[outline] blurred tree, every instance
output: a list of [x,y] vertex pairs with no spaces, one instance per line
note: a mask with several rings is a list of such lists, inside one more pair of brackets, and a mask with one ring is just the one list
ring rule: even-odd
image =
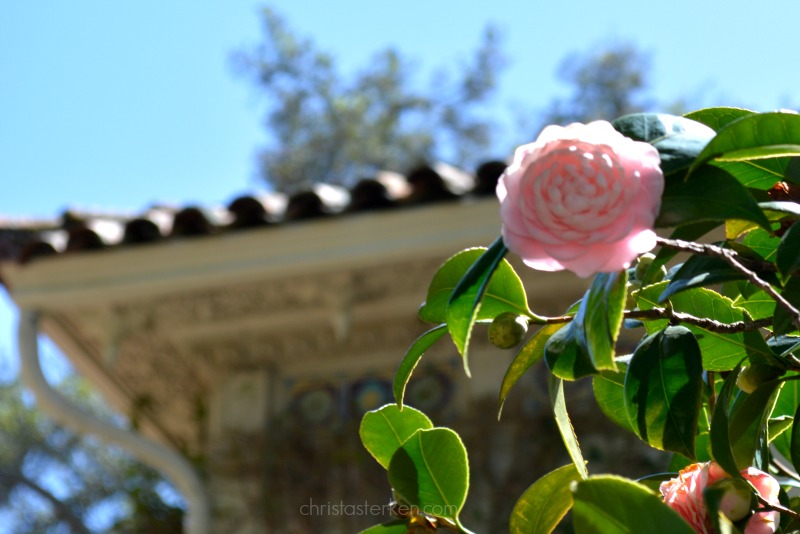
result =
[[379,169],[405,171],[419,162],[433,158],[450,159],[452,163],[469,167],[483,157],[490,144],[490,122],[479,113],[479,106],[487,100],[495,86],[497,73],[503,62],[498,46],[498,33],[490,27],[486,27],[481,44],[468,64],[464,65],[455,83],[442,72],[435,76],[431,90],[426,92],[411,86],[409,65],[395,49],[388,49],[377,54],[367,68],[347,80],[338,72],[333,58],[315,47],[312,41],[299,38],[288,30],[283,20],[271,9],[262,11],[264,42],[254,49],[234,54],[234,64],[238,71],[252,78],[269,105],[265,125],[273,141],[259,155],[261,176],[276,189],[292,192],[316,182],[343,183],[361,178]]
[[553,100],[545,113],[542,121],[543,125],[552,124],[560,124],[564,125],[574,122],[587,122],[600,119],[611,120],[626,114],[643,111],[653,106],[645,97],[649,69],[649,57],[630,43],[610,45],[594,53],[584,55],[575,53],[569,55],[561,62],[558,73],[559,78],[571,86],[571,93],[568,97]]
[[[63,533],[86,534],[109,532],[124,534],[169,534],[181,532],[183,510],[165,503],[158,492],[166,483],[156,472],[136,462],[119,450],[85,437],[79,436],[55,424],[33,406],[17,381],[0,385],[0,531],[21,534]],[[96,400],[91,400],[85,386],[73,376],[62,381],[60,390],[68,389],[69,397],[75,398],[94,412],[103,411]]]

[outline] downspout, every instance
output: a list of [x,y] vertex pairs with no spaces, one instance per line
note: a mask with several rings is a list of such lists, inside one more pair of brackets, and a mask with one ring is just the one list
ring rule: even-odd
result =
[[186,500],[188,509],[184,522],[185,534],[209,534],[209,502],[203,483],[191,464],[183,457],[172,449],[100,420],[76,406],[50,386],[43,374],[39,358],[38,335],[38,315],[36,311],[20,309],[18,341],[21,364],[20,371],[22,383],[34,393],[39,407],[56,421],[81,434],[92,434],[107,442],[120,446],[139,460],[166,475]]

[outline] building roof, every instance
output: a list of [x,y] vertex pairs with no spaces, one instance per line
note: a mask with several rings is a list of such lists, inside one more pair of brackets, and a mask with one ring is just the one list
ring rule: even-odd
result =
[[425,204],[493,195],[497,180],[507,164],[499,161],[486,161],[472,174],[443,163],[421,166],[406,174],[384,171],[369,179],[363,179],[348,188],[320,183],[307,190],[292,195],[270,193],[239,196],[225,206],[206,207],[192,206],[176,207],[156,206],[135,215],[92,213],[70,210],[50,220],[0,220],[0,261],[27,263],[38,258],[108,248],[130,247],[139,244],[233,232],[247,228],[288,225],[301,220],[341,217],[365,211],[398,209]]

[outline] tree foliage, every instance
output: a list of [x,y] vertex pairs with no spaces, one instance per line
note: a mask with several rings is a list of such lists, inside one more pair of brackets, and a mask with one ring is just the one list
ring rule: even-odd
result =
[[645,97],[650,61],[649,56],[630,43],[613,43],[590,54],[573,53],[564,58],[559,66],[558,77],[571,87],[571,94],[566,98],[558,98],[552,101],[543,119],[544,124],[568,124],[574,122],[585,122],[612,117],[617,117],[646,110],[649,106]]
[[[165,503],[158,490],[168,487],[159,474],[135,461],[118,449],[76,434],[57,425],[36,409],[17,381],[0,385],[0,426],[2,433],[0,444],[0,524],[18,534],[39,534],[47,532],[69,532],[75,534],[91,534],[103,532],[163,534],[180,532],[183,513],[181,509]],[[71,398],[77,398],[97,412],[101,409],[90,397],[83,383],[71,378],[62,387],[68,388]]]
[[491,96],[502,63],[497,30],[486,27],[479,47],[454,81],[442,72],[435,76],[429,90],[423,90],[413,81],[411,64],[395,49],[389,48],[374,55],[370,63],[351,77],[344,77],[331,55],[319,49],[313,41],[296,36],[277,13],[267,8],[262,11],[263,42],[253,49],[235,54],[234,61],[237,70],[252,79],[268,106],[264,124],[272,141],[259,152],[259,171],[264,180],[279,190],[293,191],[317,182],[346,183],[369,175],[380,169],[402,171],[431,158],[446,158],[459,165],[472,166],[490,146],[490,121],[480,114],[480,107]]

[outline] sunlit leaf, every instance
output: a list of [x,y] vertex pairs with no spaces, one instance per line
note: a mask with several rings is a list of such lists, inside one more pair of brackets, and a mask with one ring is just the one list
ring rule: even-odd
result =
[[555,418],[555,421],[574,466],[580,475],[584,479],[588,477],[588,473],[579,444],[567,411],[563,385],[563,381],[554,375],[550,375],[549,380],[550,399]]
[[624,135],[638,141],[648,142],[658,150],[661,160],[661,167],[665,175],[672,174],[688,168],[694,159],[714,136],[715,132],[703,124],[684,117],[665,114],[647,113],[635,113],[618,118],[612,122],[613,127]]
[[581,480],[581,476],[573,464],[571,464],[557,469],[541,477],[527,489],[515,504],[510,517],[510,533],[515,534],[544,533],[553,531],[572,506],[573,500],[570,485],[573,481]]
[[790,113],[774,112],[748,115],[726,124],[706,146],[698,156],[690,169],[691,173],[703,164],[715,158],[732,161],[747,159],[755,159],[794,155],[800,155],[800,115]]
[[664,503],[661,497],[643,485],[627,479],[611,475],[593,476],[594,477],[576,483],[574,492],[573,521],[575,532],[582,534],[627,534],[645,531],[649,534],[694,534],[694,530],[677,513]]
[[388,469],[391,458],[400,446],[412,435],[420,429],[429,429],[434,426],[425,414],[411,407],[406,407],[401,410],[396,404],[388,404],[376,410],[367,412],[362,419],[359,430],[361,440],[367,450],[383,467]]
[[447,428],[433,428],[426,430],[419,430],[406,440],[393,455],[388,469],[389,481],[395,492],[406,502],[420,508],[422,512],[454,520],[458,517],[466,499],[469,483],[469,472],[467,452],[459,436],[453,431]]
[[498,408],[498,417],[499,419],[505,401],[511,389],[528,369],[544,357],[544,349],[546,344],[550,337],[563,326],[559,324],[543,325],[528,341],[517,354],[507,370],[503,379],[500,390]]
[[728,124],[742,117],[755,114],[756,112],[742,108],[730,107],[711,107],[690,112],[683,116],[687,118],[703,124],[711,128],[716,132]]
[[410,347],[403,358],[393,380],[393,393],[397,404],[401,409],[403,406],[404,392],[412,373],[419,362],[422,356],[431,346],[447,332],[446,325],[442,324],[429,330],[416,339]]
[[596,375],[592,378],[593,392],[596,400],[603,413],[612,421],[621,427],[636,433],[627,414],[625,407],[624,394],[624,382],[627,365],[622,363],[618,363],[619,370],[615,372],[613,371],[603,371]]

